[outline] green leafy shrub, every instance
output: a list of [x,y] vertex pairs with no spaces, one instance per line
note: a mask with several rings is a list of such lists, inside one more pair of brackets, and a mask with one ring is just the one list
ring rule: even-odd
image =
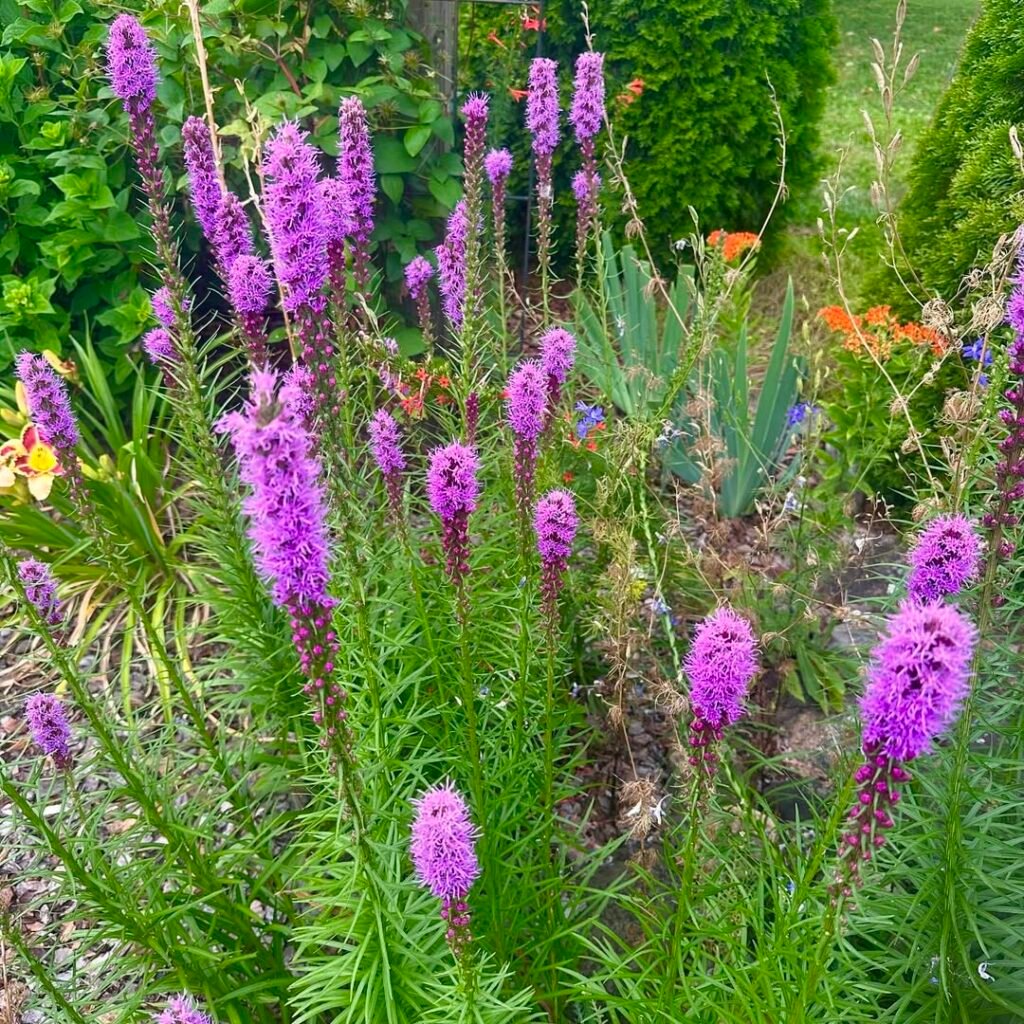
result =
[[[965,43],[957,71],[939,105],[931,125],[918,142],[909,178],[909,191],[899,207],[899,227],[903,248],[913,267],[900,266],[904,280],[923,301],[936,293],[948,300],[957,292],[964,276],[976,265],[988,263],[1000,235],[1012,231],[1024,218],[1024,196],[1019,165],[1012,151],[1009,138],[1010,127],[1024,128],[1024,94],[1020,89],[1024,68],[1024,51],[1019,7],[1010,0],[987,0]],[[877,283],[889,301],[906,307],[909,297],[890,269],[877,274]]]
[[643,92],[630,102],[618,101],[616,115],[622,134],[629,137],[630,180],[652,239],[659,246],[686,235],[692,227],[687,207],[695,207],[708,228],[758,228],[770,208],[779,178],[778,127],[770,93],[775,90],[785,127],[787,147],[786,182],[791,191],[815,181],[817,126],[832,73],[830,53],[836,31],[829,0],[773,0],[769,3],[645,0],[640,4],[614,0],[592,6],[593,31],[609,55],[609,70],[622,90],[630,80],[642,80]]
[[[0,220],[0,371],[20,347],[70,352],[69,339],[83,339],[88,331],[118,391],[129,388],[133,367],[128,353],[150,320],[148,295],[140,282],[149,253],[143,225],[128,211],[137,180],[126,151],[124,128],[104,80],[101,47],[110,10],[74,0],[0,1]],[[249,190],[243,172],[268,124],[283,117],[302,118],[326,153],[336,153],[337,106],[344,94],[359,93],[375,121],[377,167],[381,189],[375,238],[382,252],[381,267],[391,279],[434,234],[437,219],[444,216],[459,194],[460,159],[444,149],[454,141],[454,131],[425,64],[421,37],[403,27],[387,7],[355,13],[330,7],[314,11],[299,3],[237,5],[217,2],[203,5],[203,35],[211,67],[216,67],[215,112],[242,110],[247,115],[221,126],[228,179],[246,196]],[[159,142],[175,166],[172,181],[183,190],[179,128],[185,117],[204,108],[186,8],[171,6],[150,21],[161,55],[159,98],[165,116]],[[191,220],[183,236],[184,252],[206,271],[198,227]]]

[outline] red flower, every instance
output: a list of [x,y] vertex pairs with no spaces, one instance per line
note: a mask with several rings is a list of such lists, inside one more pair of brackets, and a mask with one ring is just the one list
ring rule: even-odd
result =
[[522,28],[525,30],[542,31],[546,30],[546,19],[541,20],[528,16],[524,16],[522,20]]
[[526,90],[516,89],[509,87],[508,93],[513,99],[514,101],[519,102],[528,96],[528,91]]
[[574,474],[570,471],[566,470],[563,474],[563,482],[567,484],[571,483],[574,478]]
[[492,30],[486,40],[504,49],[507,49],[506,44],[497,36],[496,32]]

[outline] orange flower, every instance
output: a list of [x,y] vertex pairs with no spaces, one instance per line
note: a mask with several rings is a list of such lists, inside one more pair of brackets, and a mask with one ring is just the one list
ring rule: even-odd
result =
[[567,484],[571,483],[574,479],[574,474],[570,471],[566,470],[563,474],[563,482]]
[[875,306],[868,309],[863,318],[867,324],[874,326],[886,326],[891,318],[891,307],[887,305]]
[[627,90],[635,96],[640,96],[644,90],[645,84],[643,80],[639,78],[635,78],[626,86]]
[[917,346],[928,345],[934,355],[941,356],[947,349],[946,343],[939,333],[932,329],[916,323],[908,323],[896,327],[896,334],[897,338],[908,341]]
[[508,49],[506,45],[497,35],[496,32],[492,30],[486,40],[504,49]]
[[516,89],[509,87],[508,92],[514,101],[519,102],[528,96],[528,90]]
[[719,229],[708,235],[708,243],[715,247],[723,242],[723,252],[726,262],[731,262],[748,250],[759,246],[760,242],[758,235],[750,232],[735,232],[727,233]]
[[821,308],[817,314],[831,330],[848,334],[855,334],[861,325],[860,317],[851,317],[842,306],[829,306]]

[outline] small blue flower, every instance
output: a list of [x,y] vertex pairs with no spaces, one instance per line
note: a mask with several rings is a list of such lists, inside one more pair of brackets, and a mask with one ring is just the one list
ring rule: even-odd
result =
[[590,431],[604,422],[604,415],[603,408],[599,406],[589,406],[581,401],[576,404],[576,411],[582,414],[576,425],[576,432],[579,439],[584,440],[588,435]]
[[802,423],[809,417],[813,417],[820,411],[818,406],[801,401],[792,406],[787,412],[787,427],[794,428],[798,426]]
[[986,340],[980,336],[972,344],[963,346],[962,351],[963,358],[970,360],[981,360],[983,366],[988,366],[992,364],[993,360],[993,354],[990,344],[986,349]]

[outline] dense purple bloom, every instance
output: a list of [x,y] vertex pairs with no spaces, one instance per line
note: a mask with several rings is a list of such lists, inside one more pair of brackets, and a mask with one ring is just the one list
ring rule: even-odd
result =
[[466,281],[466,249],[469,226],[465,201],[460,201],[449,216],[446,236],[443,243],[436,250],[439,284],[444,312],[453,328],[460,328],[463,322]]
[[516,435],[531,440],[535,441],[544,430],[547,401],[547,380],[540,363],[534,360],[528,360],[521,363],[510,374],[506,390],[506,410],[509,423]]
[[374,460],[384,476],[402,473],[406,467],[406,460],[401,448],[398,424],[386,410],[378,408],[369,425],[369,431]]
[[863,742],[866,752],[877,751],[902,763],[928,752],[933,740],[954,722],[969,688],[970,665],[976,639],[976,630],[968,618],[955,607],[937,602],[919,603],[908,601],[889,620],[885,634],[873,651],[866,690],[859,704],[864,721]]
[[329,552],[324,492],[320,479],[320,467],[312,452],[312,442],[300,411],[304,398],[286,383],[277,391],[277,375],[271,371],[254,370],[251,375],[250,397],[243,413],[231,413],[222,419],[217,430],[230,433],[240,465],[240,477],[251,488],[243,508],[251,520],[250,536],[253,540],[257,565],[265,579],[271,584],[275,603],[287,607],[329,607],[333,601],[328,594]]
[[241,255],[233,263],[228,277],[229,295],[233,308],[240,314],[263,314],[267,307],[273,287],[273,280],[270,268],[265,259],[252,255]]
[[254,252],[253,238],[249,221],[242,203],[234,193],[228,191],[220,201],[214,216],[214,232],[213,243],[221,274],[227,277],[235,260],[241,256],[251,256]]
[[182,133],[185,164],[188,174],[191,199],[198,220],[208,241],[212,244],[216,242],[216,216],[223,197],[223,192],[218,175],[209,127],[205,119],[191,115],[183,124]]
[[756,641],[750,623],[728,607],[721,607],[711,614],[697,627],[684,667],[690,683],[690,698],[695,717],[717,736],[724,726],[735,723],[743,714],[745,697],[758,668]]
[[271,248],[277,275],[284,288],[286,310],[292,312],[315,303],[325,282],[327,274],[326,232],[322,206],[319,200],[320,161],[318,151],[306,141],[307,134],[292,122],[285,122],[276,129],[265,149],[263,171],[267,182],[264,194],[265,213],[270,229]]
[[[461,589],[462,582],[469,571],[469,546],[468,523],[469,515],[474,511],[479,491],[477,476],[479,462],[475,449],[456,441],[445,446],[437,448],[431,454],[427,480],[427,496],[432,509],[442,522],[442,543],[446,556],[446,569],[451,580]],[[464,618],[467,610],[460,599],[460,615]]]
[[527,126],[532,136],[533,151],[536,155],[550,157],[559,142],[559,119],[560,115],[557,76],[557,61],[541,57],[532,59],[530,64],[527,103]]
[[154,328],[146,333],[143,337],[142,342],[143,349],[153,364],[164,367],[179,361],[179,355],[169,332],[163,328]]
[[19,578],[25,590],[26,599],[31,603],[42,620],[48,625],[53,626],[60,625],[64,619],[57,593],[57,582],[48,564],[32,558],[26,558],[19,561],[17,568]]
[[366,112],[359,97],[348,97],[342,101],[339,113],[340,140],[338,174],[346,193],[348,221],[348,230],[353,242],[353,270],[358,284],[365,289],[369,280],[369,256],[368,247],[374,224],[373,218],[376,189],[373,154],[366,119]]
[[464,182],[466,198],[475,205],[479,198],[481,188],[484,162],[484,148],[486,141],[486,129],[489,110],[489,99],[486,94],[474,93],[469,96],[461,108],[461,113],[466,123],[464,150],[465,177]]
[[547,330],[540,339],[540,355],[541,365],[547,377],[549,392],[553,405],[558,401],[561,391],[575,362],[576,339],[571,333],[561,327],[554,327]]
[[888,622],[885,633],[872,653],[867,687],[860,704],[864,725],[862,741],[865,761],[854,776],[858,786],[857,800],[848,813],[848,823],[840,851],[841,865],[834,888],[846,896],[860,880],[860,864],[871,860],[875,850],[885,843],[885,832],[895,824],[891,814],[900,797],[899,786],[911,778],[903,765],[914,758],[928,752],[934,739],[952,725],[969,690],[970,665],[977,636],[973,623],[955,607],[938,602],[919,603],[912,600],[904,602]]
[[402,514],[402,486],[401,477],[406,468],[406,459],[401,447],[400,431],[398,425],[390,414],[384,409],[377,409],[369,425],[369,432],[373,457],[385,480],[391,512],[396,521],[400,521]]
[[487,177],[493,187],[504,183],[510,175],[513,165],[513,157],[509,149],[491,149],[484,158],[484,166]]
[[432,510],[443,522],[449,522],[461,515],[467,515],[475,511],[479,488],[476,474],[479,468],[479,462],[475,449],[457,442],[453,442],[445,446],[437,448],[431,454],[427,483],[427,494]]
[[113,91],[124,103],[138,109],[148,108],[154,101],[158,79],[155,51],[139,21],[132,15],[123,12],[114,20],[109,31],[107,47],[107,67]]
[[164,328],[171,329],[175,326],[176,317],[172,305],[169,291],[165,286],[158,289],[151,297],[151,303],[154,315],[157,320]]
[[46,755],[51,757],[58,768],[64,769],[70,767],[71,761],[70,743],[71,731],[65,708],[56,696],[50,694],[38,693],[31,696],[26,703],[26,716],[35,741]]
[[325,233],[329,242],[343,242],[352,230],[348,189],[339,177],[328,177],[319,181],[319,192]]
[[66,472],[73,473],[77,464],[74,453],[80,437],[65,383],[42,356],[23,351],[16,358],[16,373],[24,388],[29,417],[38,429],[41,439],[56,451],[60,464]]
[[908,591],[911,598],[920,601],[932,601],[947,595],[955,594],[974,581],[977,577],[981,555],[981,543],[972,523],[963,515],[944,515],[932,520],[920,534],[909,556],[911,570],[908,580]]
[[414,803],[416,812],[411,831],[410,851],[418,882],[443,902],[441,914],[448,926],[446,937],[455,952],[460,952],[469,940],[469,909],[465,901],[481,870],[475,852],[476,831],[470,819],[468,809],[462,797],[449,782],[428,791]]
[[434,268],[430,262],[422,256],[416,256],[404,269],[404,280],[410,296],[414,301],[418,300],[425,291],[427,284],[434,274]]
[[154,1020],[155,1024],[212,1024],[211,1018],[199,1009],[194,999],[186,994],[182,994],[171,998],[168,1002],[167,1008],[155,1016]]
[[514,433],[514,446],[516,503],[521,517],[526,521],[533,496],[533,485],[537,456],[537,441],[546,426],[548,399],[547,379],[539,363],[533,360],[521,362],[510,374],[506,389],[506,412],[508,421]]
[[534,514],[534,526],[538,551],[541,561],[541,589],[542,601],[549,627],[553,627],[557,620],[557,601],[578,527],[578,516],[573,496],[565,490],[551,490],[537,502]]
[[605,111],[605,92],[603,74],[604,55],[600,53],[586,52],[579,55],[576,62],[574,90],[569,120],[574,130],[577,141],[582,144],[593,139],[601,129]]
[[599,175],[591,175],[585,170],[579,170],[572,178],[572,190],[577,202],[589,217],[596,204],[597,196],[601,186],[601,180]]

